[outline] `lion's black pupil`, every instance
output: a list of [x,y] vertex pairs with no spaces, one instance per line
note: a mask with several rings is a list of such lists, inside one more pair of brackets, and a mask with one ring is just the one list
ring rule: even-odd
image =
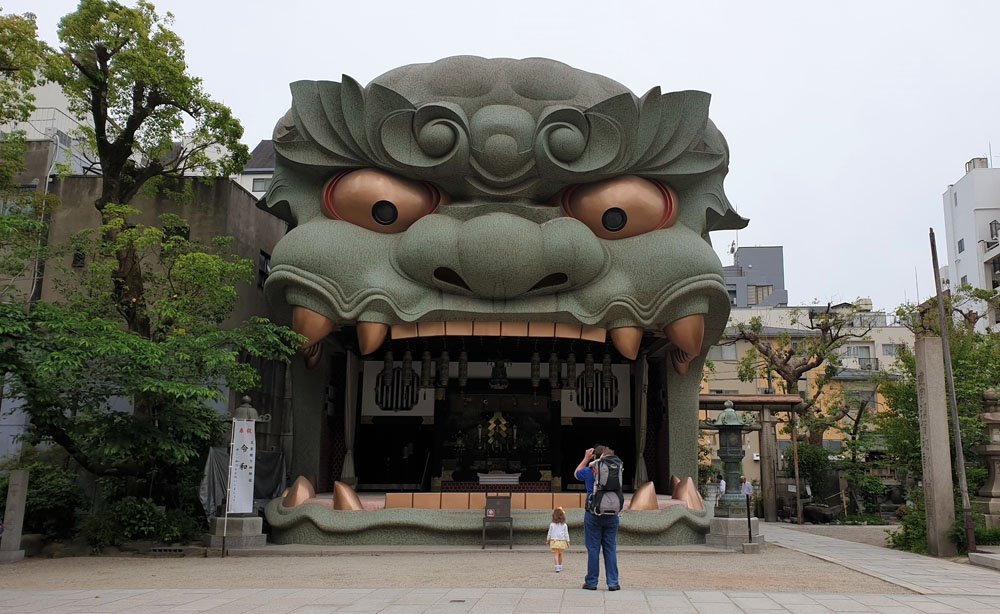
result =
[[398,210],[394,203],[386,200],[379,200],[372,207],[372,216],[375,221],[382,225],[389,225],[395,222],[398,217]]
[[627,214],[620,208],[615,207],[607,210],[602,217],[602,225],[609,231],[614,232],[622,230],[625,226],[627,222]]

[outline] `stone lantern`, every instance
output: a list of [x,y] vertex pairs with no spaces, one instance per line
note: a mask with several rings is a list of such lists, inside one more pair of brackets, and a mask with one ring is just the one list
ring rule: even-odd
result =
[[988,478],[973,502],[973,506],[976,511],[984,514],[987,528],[1000,528],[1000,392],[993,390],[986,390],[983,395],[983,405],[984,413],[980,416],[986,427],[987,442],[983,445],[975,446],[974,451],[984,457],[988,470]]
[[740,464],[745,455],[743,447],[743,434],[745,426],[739,415],[734,410],[732,401],[725,401],[725,408],[713,423],[719,434],[719,444],[718,455],[723,464],[723,471],[726,482],[726,492],[722,494],[717,504],[715,513],[716,517],[746,517],[747,513],[746,497],[740,492],[739,478],[741,474],[740,469]]

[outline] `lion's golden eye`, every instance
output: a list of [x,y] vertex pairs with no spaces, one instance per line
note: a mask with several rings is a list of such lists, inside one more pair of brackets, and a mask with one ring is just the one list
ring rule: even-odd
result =
[[403,231],[420,218],[434,211],[444,199],[443,193],[432,184],[405,179],[374,169],[360,169],[339,174],[328,182],[323,191],[323,208],[328,217],[345,221],[381,233],[397,233]]
[[660,182],[633,176],[624,176],[596,183],[575,185],[563,192],[560,201],[565,212],[584,223],[599,237],[605,239],[621,239],[635,236],[654,230],[671,226],[676,220],[678,209],[678,198],[673,190]]

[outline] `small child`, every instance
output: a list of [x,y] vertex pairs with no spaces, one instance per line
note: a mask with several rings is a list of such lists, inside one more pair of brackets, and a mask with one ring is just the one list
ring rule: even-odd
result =
[[553,510],[552,519],[548,532],[547,539],[547,544],[554,555],[555,568],[555,572],[561,572],[563,569],[563,552],[569,547],[570,541],[565,512],[562,507],[558,507]]

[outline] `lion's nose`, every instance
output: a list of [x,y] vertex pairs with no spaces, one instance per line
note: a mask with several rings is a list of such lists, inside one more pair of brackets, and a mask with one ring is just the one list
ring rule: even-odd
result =
[[559,218],[540,225],[524,218],[506,213],[493,213],[462,222],[440,215],[426,216],[407,230],[397,252],[398,263],[405,272],[423,283],[456,293],[467,293],[486,298],[512,298],[527,294],[548,294],[587,284],[602,270],[605,256],[598,239],[581,223],[569,218]]

